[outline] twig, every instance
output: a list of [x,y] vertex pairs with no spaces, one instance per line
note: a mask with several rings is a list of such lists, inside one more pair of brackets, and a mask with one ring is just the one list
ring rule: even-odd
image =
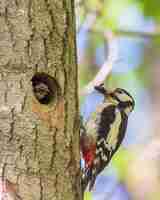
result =
[[86,86],[79,92],[83,95],[90,93],[92,90],[93,92],[94,86],[96,86],[102,84],[106,78],[110,73],[112,69],[113,65],[118,59],[118,46],[115,40],[115,38],[114,34],[110,31],[108,31],[104,32],[104,34],[105,39],[108,41],[108,50],[109,54],[107,59],[102,66],[99,71],[91,82],[88,83],[87,86]]
[[91,12],[86,15],[85,22],[81,25],[78,27],[77,33],[81,32],[80,31],[85,29],[86,31],[90,31],[90,30],[93,26],[96,21],[97,15],[97,11],[93,11]]
[[[135,31],[131,30],[127,29],[129,30],[118,29],[115,29],[111,31],[113,32],[118,36],[122,36],[136,38],[151,38],[151,39],[160,37],[160,32],[155,30],[155,31],[150,32],[144,31]],[[89,31],[92,33],[103,35],[103,32],[95,29],[90,29]]]
[[115,32],[113,33],[117,33],[115,34],[120,35],[132,37],[136,37],[149,38],[153,38],[160,37],[160,32],[155,30],[155,31],[150,32],[144,31],[145,32],[141,31],[136,31],[128,30],[118,29],[113,31]]

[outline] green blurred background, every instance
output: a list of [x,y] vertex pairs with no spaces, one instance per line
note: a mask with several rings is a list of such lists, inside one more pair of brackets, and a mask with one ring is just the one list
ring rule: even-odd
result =
[[[76,10],[77,32],[78,65],[79,63],[79,83],[81,91],[85,85],[94,78],[96,74],[108,57],[108,42],[104,36],[104,31],[111,31],[114,35],[114,41],[118,47],[118,58],[114,65],[111,73],[107,77],[105,81],[105,87],[110,88],[121,87],[126,89],[134,96],[136,103],[136,107],[134,113],[130,116],[128,130],[122,146],[110,164],[98,178],[94,189],[92,193],[86,192],[85,199],[104,200],[160,200],[160,136],[159,132],[160,128],[160,97],[159,93],[160,83],[160,0],[75,0]],[[98,98],[95,92],[84,96],[80,95],[81,109],[81,113],[86,119],[94,109]]]

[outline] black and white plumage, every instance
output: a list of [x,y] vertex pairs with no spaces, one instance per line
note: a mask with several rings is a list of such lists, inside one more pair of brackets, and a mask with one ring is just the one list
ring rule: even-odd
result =
[[121,144],[123,139],[125,135],[129,115],[134,108],[135,103],[132,97],[126,90],[119,88],[116,89],[112,92],[107,91],[103,86],[99,86],[94,88],[105,96],[104,101],[97,107],[96,112],[92,113],[92,114],[88,121],[84,124],[85,132],[83,130],[83,134],[81,134],[81,149],[83,158],[85,162],[85,168],[82,179],[82,187],[84,191],[89,184],[89,191],[93,188],[97,175],[104,170]]

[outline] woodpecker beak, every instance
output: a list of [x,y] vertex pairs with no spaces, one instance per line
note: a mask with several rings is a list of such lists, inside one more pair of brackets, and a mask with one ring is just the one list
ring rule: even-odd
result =
[[106,97],[112,97],[113,95],[113,91],[107,89],[106,92]]
[[111,91],[103,87],[103,84],[102,84],[98,86],[93,87],[96,89],[94,90],[96,90],[102,94],[107,97],[112,97],[114,92],[115,91]]

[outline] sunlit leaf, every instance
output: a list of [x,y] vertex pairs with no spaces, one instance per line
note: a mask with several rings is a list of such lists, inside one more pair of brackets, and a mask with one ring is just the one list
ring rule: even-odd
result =
[[124,179],[128,168],[130,162],[133,158],[134,157],[132,153],[129,151],[123,148],[120,148],[120,149],[115,155],[112,160],[112,164],[116,170],[118,175],[119,179],[122,180]]
[[85,192],[84,195],[84,200],[92,200],[92,193],[90,192]]

